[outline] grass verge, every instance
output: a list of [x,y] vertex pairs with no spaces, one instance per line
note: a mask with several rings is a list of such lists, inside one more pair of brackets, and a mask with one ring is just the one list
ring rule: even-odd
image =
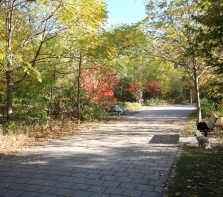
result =
[[187,146],[181,156],[177,164],[176,177],[172,186],[169,192],[169,197],[179,196],[180,197],[211,197],[213,196],[218,197],[222,197],[223,195],[223,149],[216,147],[212,149],[206,150],[201,150],[196,147],[192,146]]

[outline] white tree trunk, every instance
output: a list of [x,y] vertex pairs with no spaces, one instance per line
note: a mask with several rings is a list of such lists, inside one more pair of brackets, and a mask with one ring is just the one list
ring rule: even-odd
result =
[[202,121],[202,115],[201,110],[200,97],[199,82],[198,75],[197,77],[197,73],[195,70],[194,75],[194,84],[196,96],[196,100],[197,114],[197,123]]

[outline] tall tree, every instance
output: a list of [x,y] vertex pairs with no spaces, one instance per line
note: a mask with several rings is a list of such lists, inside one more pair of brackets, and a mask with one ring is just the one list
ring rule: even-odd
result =
[[109,56],[108,48],[105,47],[105,40],[100,36],[103,32],[102,26],[105,21],[106,15],[105,5],[103,1],[93,0],[84,0],[81,2],[79,2],[80,8],[79,9],[80,15],[78,21],[74,24],[70,24],[69,28],[65,32],[61,37],[61,38],[65,44],[64,47],[64,52],[62,55],[62,57],[68,66],[69,65],[71,69],[70,71],[74,73],[75,79],[73,79],[74,87],[77,91],[77,113],[78,123],[80,123],[80,118],[81,102],[83,95],[81,91],[81,74],[83,70],[88,69],[99,63],[105,58]]
[[0,2],[0,13],[1,11],[0,19],[1,23],[0,27],[1,53],[3,55],[1,59],[1,65],[4,71],[5,75],[7,90],[7,118],[8,120],[12,118],[12,95],[14,86],[24,80],[29,73],[33,72],[37,74],[38,80],[41,80],[40,75],[36,67],[41,58],[45,58],[46,54],[42,54],[42,49],[45,43],[56,36],[61,30],[65,28],[57,18],[59,13],[63,8],[64,4],[59,1],[50,2],[38,0],[34,1],[11,0],[9,1],[4,0]]
[[196,4],[191,0],[160,1],[150,0],[147,6],[147,13],[148,15],[144,22],[147,32],[153,42],[147,48],[146,52],[153,53],[155,56],[167,61],[172,62],[175,67],[179,66],[185,69],[193,81],[196,95],[197,113],[197,122],[202,120],[200,100],[199,78],[204,74],[206,70],[210,68],[210,65],[206,65],[203,60],[204,59],[198,57],[196,51],[192,46],[192,44],[196,38],[196,32],[190,30],[192,27],[196,29],[202,25],[195,22],[192,17],[198,9]]

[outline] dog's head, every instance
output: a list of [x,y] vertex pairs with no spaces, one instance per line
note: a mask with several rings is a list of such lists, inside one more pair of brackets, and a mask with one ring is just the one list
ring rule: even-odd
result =
[[201,136],[201,133],[197,130],[194,131],[194,136],[198,137]]

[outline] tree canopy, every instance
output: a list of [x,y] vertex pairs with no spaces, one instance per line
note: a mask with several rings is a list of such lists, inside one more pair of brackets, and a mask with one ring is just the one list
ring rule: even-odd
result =
[[194,19],[201,24],[207,28],[200,28],[197,30],[198,34],[195,45],[198,51],[200,52],[199,55],[204,57],[206,61],[208,64],[218,68],[218,72],[219,72],[223,73],[223,56],[222,52],[223,40],[223,23],[222,25],[223,17],[223,5],[222,1],[218,0],[197,0],[198,8],[199,6],[199,11],[197,15],[194,15]]
[[[200,98],[206,93],[211,96],[210,91],[206,91],[203,87],[215,87],[215,92],[220,90],[221,81],[214,71],[222,69],[222,54],[221,49],[222,43],[221,2],[216,0],[212,1],[188,0],[161,1],[149,0],[146,5],[147,13],[145,20],[133,25],[124,24],[109,28],[105,26],[107,17],[106,4],[101,0],[85,0],[73,1],[69,0],[55,1],[37,0],[33,1],[15,0],[2,0],[0,6],[0,102],[6,106],[7,116],[9,120],[13,118],[13,108],[17,110],[19,105],[35,105],[37,109],[42,110],[49,115],[55,112],[72,112],[79,121],[85,117],[93,118],[89,115],[85,116],[83,113],[97,114],[98,106],[104,111],[113,101],[138,101],[139,91],[143,91],[145,100],[158,97],[173,102],[184,101],[187,96],[182,96],[185,92],[189,93],[189,89],[195,88],[196,100],[199,117],[198,121],[202,119],[200,112]],[[96,111],[91,110],[94,105]],[[221,101],[220,96],[216,100]]]

